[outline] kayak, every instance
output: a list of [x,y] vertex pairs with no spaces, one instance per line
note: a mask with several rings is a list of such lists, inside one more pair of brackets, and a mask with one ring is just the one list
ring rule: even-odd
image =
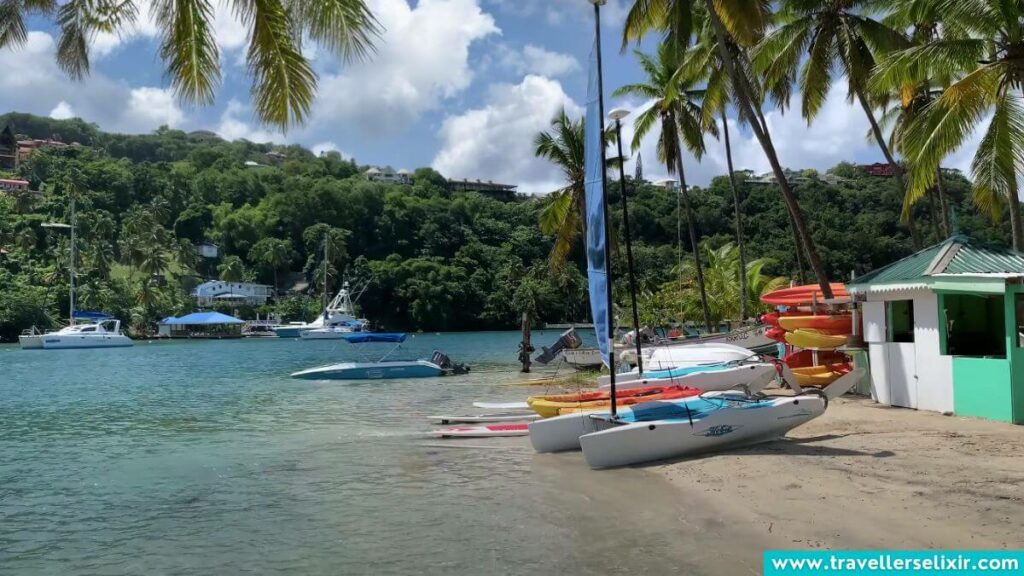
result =
[[796,368],[792,370],[796,378],[798,385],[803,386],[820,387],[830,384],[843,375],[849,373],[852,369],[851,364],[835,364],[833,365],[824,365]]
[[847,339],[846,335],[833,335],[827,334],[811,329],[800,329],[786,333],[786,342],[796,347],[808,349],[833,349],[844,345]]
[[[786,365],[793,369],[807,367],[815,366],[815,351],[811,350],[802,350],[788,355],[782,360]],[[849,358],[846,354],[835,351],[820,351],[816,353],[817,355],[817,362],[821,364],[843,364],[849,362]]]
[[525,436],[529,434],[528,423],[499,424],[479,426],[469,426],[446,428],[430,432],[435,436],[442,438],[454,438],[458,437],[469,438],[498,437],[521,436]]
[[765,334],[767,337],[778,342],[785,342],[786,332],[783,328],[776,326],[768,329]]
[[498,413],[474,415],[430,416],[431,423],[446,425],[455,424],[470,424],[491,423],[532,421],[540,417],[536,413],[516,412],[502,412]]
[[779,322],[781,317],[797,316],[801,316],[805,314],[802,312],[772,312],[764,314],[760,317],[760,321],[764,324],[774,327],[778,327],[780,326]]
[[[761,302],[775,306],[799,306],[812,304],[816,301],[821,302],[824,297],[818,284],[811,284],[777,290],[761,296]],[[830,283],[834,298],[841,299],[848,298],[844,283]]]
[[[534,411],[542,417],[550,417],[560,415],[562,410],[572,410],[609,408],[611,404],[609,390],[598,390],[587,392],[531,397],[526,401]],[[702,393],[700,389],[688,387],[663,385],[640,387],[617,391],[616,406],[626,406],[646,401],[676,399],[696,395]]]
[[848,334],[852,332],[852,316],[848,314],[843,314],[839,315],[808,315],[781,317],[778,321],[780,327],[788,331],[800,329],[813,329],[825,331],[834,334]]

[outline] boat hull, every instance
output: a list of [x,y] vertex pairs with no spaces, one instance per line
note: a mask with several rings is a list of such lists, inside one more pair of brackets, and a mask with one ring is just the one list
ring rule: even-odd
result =
[[281,326],[279,327],[275,327],[273,330],[277,337],[284,338],[299,338],[301,331],[308,328],[301,327]]
[[723,408],[693,422],[685,419],[639,422],[621,425],[583,435],[578,439],[587,463],[594,469],[617,467],[681,457],[773,440],[784,435],[790,430],[819,416],[824,412],[827,403],[820,396],[803,396],[774,399],[765,407],[755,403],[749,407]]
[[73,335],[44,335],[40,337],[40,346],[29,346],[48,350],[65,349],[108,348],[130,347],[134,344],[132,340],[123,334],[102,334],[89,336]]
[[353,333],[353,330],[323,329],[317,329],[313,330],[299,330],[299,338],[303,340],[339,340],[344,339],[344,335]]
[[[610,392],[603,390],[557,395],[531,397],[526,401],[534,411],[542,417],[552,417],[562,414],[607,409],[611,406]],[[669,400],[693,396],[700,393],[699,389],[667,385],[657,385],[646,387],[640,387],[625,391],[616,398],[616,406],[625,406],[655,400]]]
[[[625,390],[637,387],[671,384],[696,388],[706,391],[726,390],[776,372],[774,365],[766,363],[754,363],[723,368],[717,366],[710,370],[690,369],[683,369],[693,371],[673,371],[675,376],[670,375],[662,378],[652,377],[639,378],[636,374],[630,373],[623,375],[617,375],[616,382],[617,388]],[[605,390],[610,387],[610,382],[605,381],[599,386]],[[627,376],[620,380],[619,376]]]
[[19,336],[19,343],[22,349],[43,349],[43,345],[42,340],[43,336],[38,334],[32,335],[23,335]]
[[443,375],[443,370],[435,364],[424,360],[417,361],[399,361],[368,363],[343,363],[313,368],[294,373],[290,376],[296,378],[314,380],[368,380],[436,377]]

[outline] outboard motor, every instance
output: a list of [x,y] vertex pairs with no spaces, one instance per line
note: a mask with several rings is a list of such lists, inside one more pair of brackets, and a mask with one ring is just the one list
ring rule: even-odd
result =
[[442,352],[435,350],[432,355],[430,361],[440,367],[446,375],[457,375],[469,373],[470,369],[467,365],[460,363],[454,363],[447,355]]
[[582,341],[576,333],[575,328],[570,328],[559,337],[551,347],[542,347],[542,353],[535,358],[535,361],[541,364],[547,364],[553,360],[565,349],[574,349],[582,346]]

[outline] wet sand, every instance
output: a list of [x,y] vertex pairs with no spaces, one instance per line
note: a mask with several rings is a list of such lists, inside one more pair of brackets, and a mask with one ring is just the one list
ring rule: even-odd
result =
[[[689,499],[701,502],[704,512],[713,511],[718,525],[742,527],[745,540],[770,548],[793,549],[922,548],[1021,549],[1024,542],[1024,427],[881,406],[867,399],[846,397],[833,402],[824,416],[791,432],[786,439],[717,455],[647,466],[647,470],[663,475]],[[760,568],[761,548],[745,550],[737,546],[729,552],[740,556],[734,559]]]

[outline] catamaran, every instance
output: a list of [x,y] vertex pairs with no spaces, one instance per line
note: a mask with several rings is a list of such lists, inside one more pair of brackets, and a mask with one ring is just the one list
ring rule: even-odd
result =
[[33,327],[23,332],[19,337],[19,342],[22,349],[71,349],[128,347],[133,345],[133,341],[120,330],[120,321],[107,313],[81,311],[75,310],[76,250],[75,246],[76,234],[76,223],[75,200],[73,196],[70,201],[70,223],[47,223],[42,225],[47,228],[66,229],[70,230],[69,287],[69,315],[70,323],[67,327],[54,331],[42,332]]
[[350,332],[342,334],[341,338],[351,344],[357,345],[375,343],[395,343],[396,345],[376,361],[346,362],[311,368],[293,373],[291,377],[295,378],[319,380],[356,380],[435,377],[456,373],[464,373],[469,370],[464,366],[452,363],[448,357],[436,350],[430,359],[396,360],[386,360],[399,349],[406,339],[406,333],[362,333]]

